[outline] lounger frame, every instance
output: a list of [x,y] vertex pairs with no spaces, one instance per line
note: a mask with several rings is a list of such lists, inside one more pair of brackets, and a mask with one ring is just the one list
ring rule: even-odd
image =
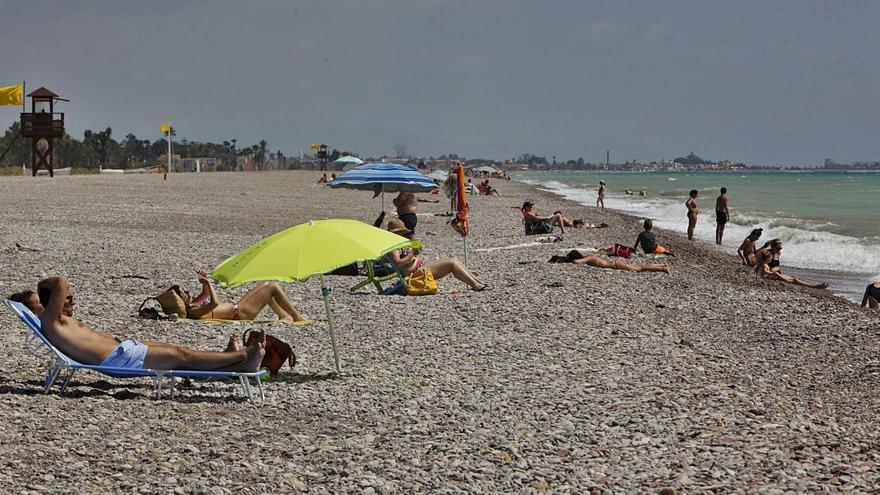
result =
[[[47,353],[50,360],[49,369],[43,383],[43,392],[47,394],[61,374],[67,372],[61,381],[60,394],[65,392],[70,381],[79,369],[93,371],[117,378],[152,377],[157,399],[162,397],[163,381],[170,377],[170,396],[174,395],[176,382],[175,378],[200,378],[204,379],[237,378],[244,394],[251,401],[258,391],[260,399],[265,399],[261,378],[267,374],[266,370],[255,372],[233,372],[176,370],[131,369],[82,364],[65,355],[59,350],[42,334],[40,320],[23,304],[8,300],[3,301],[19,318],[31,330],[26,338],[25,346],[32,354],[43,358]],[[256,387],[250,383],[252,378]]]

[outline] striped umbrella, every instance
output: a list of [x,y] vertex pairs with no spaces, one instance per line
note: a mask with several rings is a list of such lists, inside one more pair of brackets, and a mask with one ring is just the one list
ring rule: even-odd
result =
[[332,188],[342,188],[373,191],[382,194],[382,208],[384,212],[384,192],[429,192],[437,187],[434,181],[409,166],[392,163],[379,162],[364,164],[342,174],[328,184]]

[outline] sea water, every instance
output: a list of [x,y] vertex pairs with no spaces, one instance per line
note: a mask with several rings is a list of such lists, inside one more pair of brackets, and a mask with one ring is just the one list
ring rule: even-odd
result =
[[[858,302],[868,282],[880,279],[880,172],[609,172],[600,170],[593,172],[518,172],[514,177],[585,205],[596,206],[598,180],[606,181],[605,207],[653,220],[656,227],[686,233],[687,223],[685,202],[691,189],[699,190],[697,201],[700,213],[695,235],[702,240],[715,243],[715,202],[721,187],[727,187],[731,217],[724,234],[724,249],[733,254],[751,229],[760,227],[765,230],[758,246],[776,237],[783,241],[782,266],[796,268],[792,273],[817,281],[828,281],[833,292]],[[639,191],[645,191],[648,195],[640,198]],[[624,195],[626,190],[633,191],[633,196]]]

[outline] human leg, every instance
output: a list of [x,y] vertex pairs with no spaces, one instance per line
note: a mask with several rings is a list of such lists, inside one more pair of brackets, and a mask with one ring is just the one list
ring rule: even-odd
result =
[[566,225],[565,224],[565,219],[561,213],[557,213],[550,217],[550,222],[551,224],[559,227],[562,234],[564,234]]
[[878,299],[875,298],[871,296],[868,296],[868,304],[869,308],[874,309],[878,309]]
[[257,371],[265,351],[265,335],[258,342],[245,349],[226,351],[200,351],[167,344],[148,346],[144,362],[144,368],[161,370],[178,369],[210,371],[210,370],[237,371]]
[[811,288],[823,289],[827,288],[828,284],[823,282],[823,283],[812,284],[808,282],[799,279],[793,276],[783,274],[783,273],[777,270],[778,271],[773,271],[766,277],[772,280],[777,280],[789,283],[792,283],[801,286]]
[[689,240],[694,240],[694,232],[697,219],[695,215],[688,215],[688,223],[687,234]]
[[615,268],[620,270],[638,272],[660,272],[669,273],[669,269],[667,264],[660,264],[656,263],[646,264],[631,264],[621,260],[617,262]]
[[250,290],[239,302],[239,315],[242,320],[250,320],[255,318],[263,308],[273,303],[282,311],[277,311],[275,307],[271,307],[281,319],[290,316],[295,322],[304,319],[293,306],[289,299],[277,283],[263,283]]
[[458,258],[452,257],[445,258],[428,262],[425,267],[431,271],[435,279],[440,279],[451,273],[457,279],[465,283],[473,289],[478,290],[482,290],[486,285],[479,280],[462,264]]

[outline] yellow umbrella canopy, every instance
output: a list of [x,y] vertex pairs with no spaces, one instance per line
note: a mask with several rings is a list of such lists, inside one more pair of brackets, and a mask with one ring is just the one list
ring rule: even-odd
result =
[[355,220],[341,219],[327,219],[308,222],[277,233],[260,241],[220,264],[210,275],[224,287],[236,287],[249,282],[271,280],[286,282],[304,281],[316,274],[320,275],[321,289],[334,355],[336,370],[340,372],[340,364],[329,304],[329,290],[325,285],[324,274],[358,261],[375,260],[394,250],[406,247],[421,248],[421,243]]
[[236,287],[249,282],[271,280],[284,282],[303,281],[316,274],[324,274],[355,262],[380,258],[391,251],[405,247],[421,248],[421,243],[355,220],[341,219],[309,221],[277,233],[260,241],[220,264],[211,274],[223,287]]

